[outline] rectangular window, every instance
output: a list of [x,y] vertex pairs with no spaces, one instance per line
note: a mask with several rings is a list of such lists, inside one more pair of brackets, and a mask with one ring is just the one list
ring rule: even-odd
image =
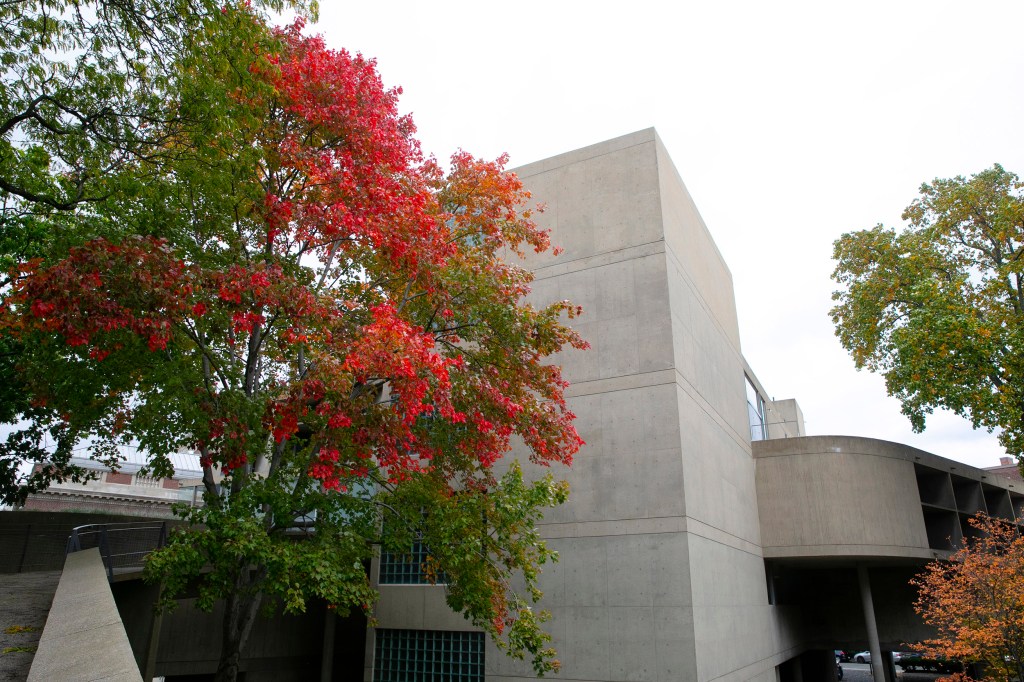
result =
[[[424,568],[429,552],[426,546],[421,541],[415,541],[409,554],[397,554],[389,552],[381,552],[379,584],[429,584]],[[444,576],[438,576],[438,583],[444,583]]]
[[484,636],[482,632],[437,631],[390,629],[377,628],[376,635],[373,682],[482,682],[484,678]]
[[750,428],[750,435],[752,441],[764,440],[768,438],[765,401],[756,388],[750,378],[745,375],[745,379],[748,413]]

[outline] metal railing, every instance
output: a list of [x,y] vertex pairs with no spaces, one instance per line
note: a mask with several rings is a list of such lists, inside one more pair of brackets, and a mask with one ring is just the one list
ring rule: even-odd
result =
[[67,541],[66,554],[92,548],[98,548],[107,572],[108,580],[113,582],[115,574],[136,573],[143,569],[146,556],[154,550],[164,546],[167,536],[167,522],[132,523],[94,524],[85,525],[74,528]]

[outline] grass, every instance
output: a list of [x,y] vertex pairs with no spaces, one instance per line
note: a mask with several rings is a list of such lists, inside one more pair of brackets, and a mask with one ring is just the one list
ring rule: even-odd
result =
[[31,626],[13,625],[3,630],[7,634],[17,634],[35,632],[38,628]]
[[15,653],[33,653],[37,650],[35,646],[16,646],[14,647],[6,647],[2,650],[2,654],[5,655]]

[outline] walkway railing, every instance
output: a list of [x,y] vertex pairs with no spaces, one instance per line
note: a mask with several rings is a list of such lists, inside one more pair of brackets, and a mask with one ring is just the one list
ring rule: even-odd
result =
[[167,522],[153,522],[139,523],[130,522],[126,523],[94,524],[75,527],[67,540],[66,554],[98,547],[109,581],[113,582],[115,574],[134,573],[143,570],[145,557],[154,550],[164,546],[167,536]]

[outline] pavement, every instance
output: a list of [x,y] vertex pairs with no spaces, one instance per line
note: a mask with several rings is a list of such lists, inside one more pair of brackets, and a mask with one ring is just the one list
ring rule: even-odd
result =
[[27,679],[37,645],[41,635],[61,574],[60,570],[10,574],[0,574],[0,682],[23,682]]
[[[843,663],[844,675],[843,682],[874,682],[869,666],[865,664],[847,663]],[[934,673],[914,672],[904,672],[897,666],[897,679],[901,682],[933,682],[943,677],[943,675]]]

